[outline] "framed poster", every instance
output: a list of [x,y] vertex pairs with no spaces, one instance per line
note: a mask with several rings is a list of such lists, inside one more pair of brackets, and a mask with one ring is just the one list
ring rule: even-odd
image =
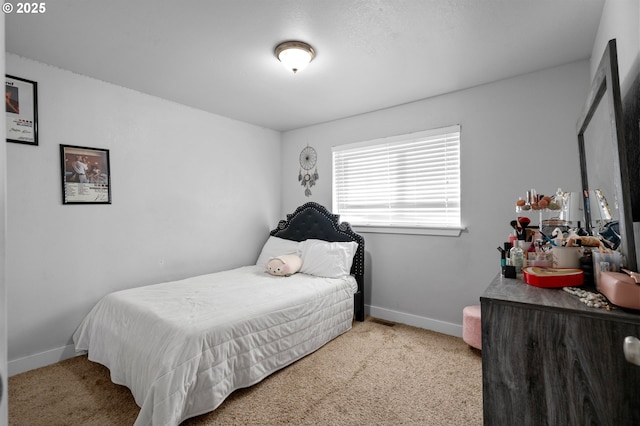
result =
[[63,204],[111,204],[110,165],[109,150],[95,148],[65,145],[60,145],[62,177],[62,188]]
[[5,84],[6,126],[6,133],[7,141],[32,145],[38,145],[38,118],[37,95],[37,83],[33,81],[20,78],[14,76],[6,75]]

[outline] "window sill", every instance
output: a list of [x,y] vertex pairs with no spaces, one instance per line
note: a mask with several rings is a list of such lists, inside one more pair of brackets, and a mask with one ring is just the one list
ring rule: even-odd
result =
[[459,237],[460,235],[466,228],[438,228],[416,227],[394,227],[376,226],[356,225],[352,225],[352,227],[356,232],[365,234],[368,233],[393,234],[421,235],[440,236]]

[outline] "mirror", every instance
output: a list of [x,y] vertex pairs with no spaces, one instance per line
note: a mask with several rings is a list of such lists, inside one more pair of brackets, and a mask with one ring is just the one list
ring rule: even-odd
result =
[[584,204],[585,230],[591,234],[598,234],[626,257],[626,268],[636,271],[636,259],[631,206],[629,176],[627,162],[627,148],[625,144],[618,70],[616,40],[609,41],[594,77],[587,101],[577,125],[582,185]]

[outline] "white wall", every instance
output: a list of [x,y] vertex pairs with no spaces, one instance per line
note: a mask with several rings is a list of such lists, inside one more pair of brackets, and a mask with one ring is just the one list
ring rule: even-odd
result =
[[[13,374],[72,355],[71,336],[83,317],[100,297],[111,291],[225,269],[255,262],[259,249],[280,217],[279,133],[204,112],[9,54],[5,57],[7,73],[39,82],[39,147],[7,143],[7,266],[9,371]],[[62,205],[61,198],[60,143],[110,149],[113,203],[109,205]]]
[[604,7],[592,53],[590,64],[591,77],[593,77],[601,59],[606,45],[610,39],[616,39],[618,55],[619,77],[622,94],[624,94],[637,76],[640,69],[640,2],[636,0],[607,0]]
[[447,237],[379,234],[364,234],[368,261],[365,300],[371,315],[420,326],[455,335],[461,336],[462,308],[470,304],[478,304],[480,295],[499,271],[499,254],[496,247],[502,245],[510,231],[509,221],[516,218],[515,201],[531,187],[542,193],[554,193],[558,187],[568,190],[580,190],[576,123],[589,89],[589,62],[583,61],[388,109],[289,132],[283,133],[282,178],[282,213],[287,212],[308,200],[297,180],[299,151],[308,144],[317,150],[319,179],[309,199],[331,207],[331,146],[456,124],[461,124],[462,184],[462,220],[467,229],[459,238]]

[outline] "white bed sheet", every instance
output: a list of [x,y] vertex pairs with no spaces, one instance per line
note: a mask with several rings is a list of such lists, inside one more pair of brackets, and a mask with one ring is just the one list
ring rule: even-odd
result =
[[185,419],[214,410],[235,390],[255,384],[270,374],[303,357],[351,328],[353,315],[353,296],[357,289],[356,281],[352,276],[336,279],[321,278],[299,273],[288,277],[276,277],[266,274],[262,266],[249,266],[236,269],[160,284],[121,291],[107,295],[92,309],[73,336],[77,352],[88,352],[88,358],[110,368],[112,382],[129,387],[141,411],[134,425],[177,425]]

